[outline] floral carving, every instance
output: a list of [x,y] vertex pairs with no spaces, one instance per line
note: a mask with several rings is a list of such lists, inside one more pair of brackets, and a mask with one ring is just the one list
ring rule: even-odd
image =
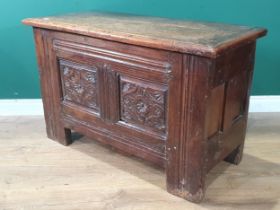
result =
[[65,100],[93,109],[97,112],[99,109],[97,97],[97,92],[96,69],[95,67],[90,68],[77,64],[70,62],[62,61],[60,64],[62,75],[62,79],[64,99]]
[[121,116],[122,120],[129,123],[138,125],[150,128],[157,132],[165,133],[166,128],[165,121],[165,90],[157,90],[150,87],[143,86],[130,82],[121,80]]

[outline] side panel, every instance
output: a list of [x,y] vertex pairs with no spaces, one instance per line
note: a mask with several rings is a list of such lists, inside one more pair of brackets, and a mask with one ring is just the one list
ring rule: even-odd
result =
[[248,107],[253,70],[255,50],[255,42],[252,42],[234,49],[221,56],[216,59],[210,73],[210,80],[209,99],[207,105],[207,131],[208,129],[207,138],[207,157],[206,159],[208,171],[221,160],[225,158],[233,151],[238,148],[240,154],[236,154],[236,157],[240,160],[230,161],[231,162],[238,163],[241,159],[243,145],[245,136],[248,113]]

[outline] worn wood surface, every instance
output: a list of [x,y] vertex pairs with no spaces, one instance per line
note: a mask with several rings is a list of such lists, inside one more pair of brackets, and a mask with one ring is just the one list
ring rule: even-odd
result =
[[121,155],[85,137],[76,140],[68,148],[49,140],[45,134],[45,125],[43,117],[0,117],[0,210],[30,209],[65,210],[79,209],[83,210],[120,209],[143,209],[152,210],[156,209],[201,210],[211,209],[216,210],[276,210],[280,209],[280,155],[279,151],[280,145],[280,113],[256,113],[249,116],[249,120],[243,160],[238,167],[224,162],[219,163],[208,175],[206,198],[201,204],[194,204],[165,192],[165,174],[163,170],[137,159]]
[[[180,91],[182,56],[177,53],[146,48],[81,36],[71,34],[40,29],[34,29],[37,42],[37,52],[44,51],[43,56],[37,58],[43,58],[44,62],[40,61],[41,77],[42,91],[52,80],[51,89],[57,92],[51,96],[47,95],[46,100],[53,101],[60,101],[60,105],[55,104],[46,108],[47,118],[54,125],[46,127],[49,133],[53,133],[54,127],[57,131],[62,121],[65,127],[94,137],[99,136],[97,139],[107,144],[111,144],[122,150],[144,158],[163,166],[165,165],[165,156],[166,138],[172,138],[177,139],[180,134],[179,130],[180,104]],[[60,112],[60,119],[54,119],[56,112]],[[88,83],[97,84],[89,87]],[[54,134],[51,139],[57,140]],[[51,45],[45,45],[44,42],[51,43]],[[41,65],[46,62],[48,66]],[[70,142],[66,138],[64,142]],[[96,99],[91,98],[95,95]]]
[[[75,131],[118,149],[128,154],[143,158],[166,169],[167,178],[166,182],[168,192],[194,202],[200,202],[204,197],[206,186],[206,174],[223,159],[236,165],[241,161],[246,130],[249,96],[253,71],[256,39],[265,33],[265,29],[259,29],[208,23],[199,23],[139,17],[118,16],[110,14],[84,14],[29,20],[23,22],[33,24],[39,66],[47,132],[48,137],[65,145],[71,144],[71,132]],[[180,45],[191,51],[181,51],[176,48],[156,47],[157,41],[166,46],[171,43],[172,47]],[[123,31],[125,36],[134,39],[134,44],[120,40],[119,31]],[[216,57],[222,46],[227,46],[222,54]],[[148,38],[151,42],[148,48],[145,44]],[[84,31],[86,26],[86,32],[97,35],[79,33]],[[132,32],[140,36],[137,40]],[[69,26],[77,31],[67,30]],[[98,31],[100,27],[108,32]],[[41,24],[35,25],[36,20]],[[179,53],[174,51],[190,53]]]
[[[48,135],[52,139],[66,145],[71,143],[70,135],[73,130],[115,147],[127,153],[143,158],[166,168],[167,178],[167,191],[194,202],[199,202],[204,198],[206,173],[216,164],[227,156],[244,142],[246,127],[248,100],[254,60],[255,42],[251,42],[234,48],[216,59],[209,58],[142,47],[61,32],[35,28],[34,32],[40,68],[41,85]],[[217,121],[216,130],[212,130],[211,137],[207,133],[213,120]],[[236,153],[226,160],[234,160],[242,156],[242,148],[239,153]],[[213,94],[214,89],[222,85],[222,89],[217,95]],[[221,105],[220,114],[212,108]],[[224,103],[218,104],[217,98]]]
[[37,27],[76,33],[104,39],[113,40],[132,44],[188,53],[207,56],[211,57],[215,57],[223,51],[233,46],[251,41],[266,34],[266,30],[262,28],[242,26],[202,22],[196,22],[179,20],[175,20],[153,17],[136,16],[113,13],[101,13],[94,12],[90,13],[82,13],[59,16],[36,18],[25,19],[23,23]]

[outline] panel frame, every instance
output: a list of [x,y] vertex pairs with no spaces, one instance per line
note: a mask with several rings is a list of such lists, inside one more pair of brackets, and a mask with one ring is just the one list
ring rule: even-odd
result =
[[[180,102],[182,62],[182,55],[177,53],[151,49],[143,47],[133,46],[86,37],[82,37],[77,35],[42,29],[39,32],[46,34],[46,38],[49,43],[47,51],[49,55],[46,59],[46,63],[50,61],[50,68],[54,71],[58,72],[57,58],[64,59],[90,66],[98,61],[105,61],[118,74],[138,79],[144,82],[156,83],[161,86],[164,85],[175,94],[168,96],[166,101],[167,111],[167,127],[166,138],[161,135],[157,135],[153,132],[145,132],[139,129],[134,129],[130,126],[125,126],[121,123],[109,122],[103,121],[89,112],[76,106],[66,105],[61,102],[61,95],[58,97],[60,114],[59,120],[62,124],[64,128],[80,131],[89,136],[94,137],[103,142],[114,146],[124,151],[147,160],[164,167],[166,163],[166,142],[179,135],[179,123],[176,119],[180,117]],[[57,39],[77,44],[86,46],[86,50],[78,55],[76,51],[70,51],[64,52],[55,46],[55,40],[59,40]],[[120,54],[122,58],[124,52],[127,56],[123,62],[118,61],[110,56],[107,57],[103,55],[93,56],[92,52],[88,53],[88,46],[100,47],[113,52],[114,57]],[[55,85],[56,90],[62,88],[59,79]],[[131,65],[126,59],[127,59],[138,65]],[[144,60],[144,64],[140,63]],[[113,134],[110,130],[114,130]],[[100,139],[101,135],[104,139]],[[129,68],[126,67],[129,63]]]

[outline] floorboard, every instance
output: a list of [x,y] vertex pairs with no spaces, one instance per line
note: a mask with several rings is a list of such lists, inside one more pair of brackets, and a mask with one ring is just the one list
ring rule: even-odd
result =
[[222,162],[213,169],[208,176],[206,197],[204,202],[200,204],[194,204],[167,193],[165,189],[165,175],[163,170],[138,159],[122,155],[113,150],[85,137],[78,139],[71,145],[66,147],[46,138],[44,121],[42,116],[0,117],[0,210],[21,209],[47,210],[74,209],[89,210],[96,209],[125,209],[186,210],[204,210],[208,209],[223,210],[235,209],[254,210],[273,210],[280,209],[280,113],[254,113],[250,114],[243,161],[237,166]]

